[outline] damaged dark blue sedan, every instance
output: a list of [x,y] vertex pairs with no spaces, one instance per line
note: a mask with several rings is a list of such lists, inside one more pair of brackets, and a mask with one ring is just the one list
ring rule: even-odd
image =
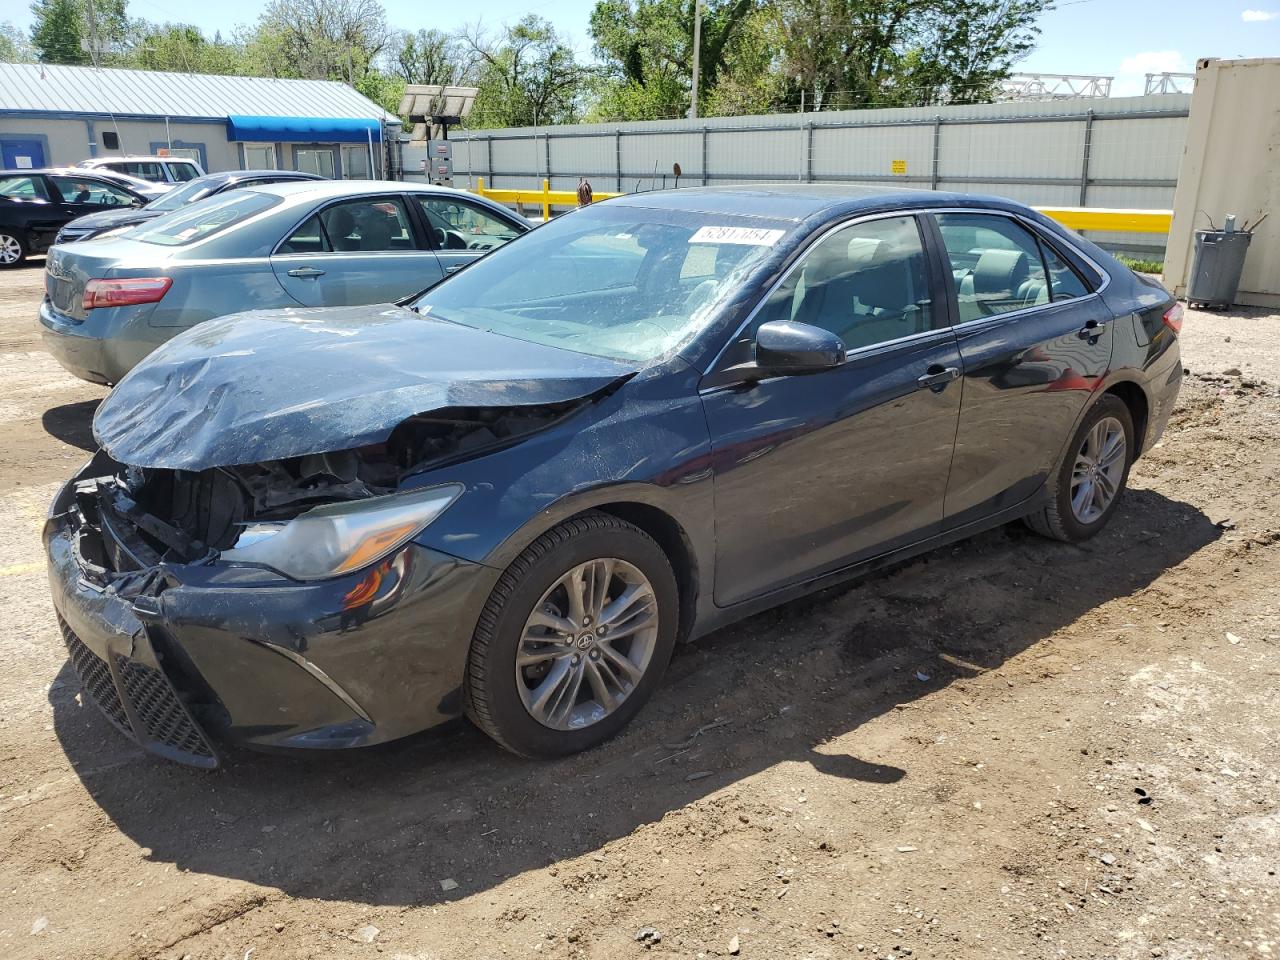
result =
[[530,757],[584,750],[620,731],[655,691],[676,643],[817,588],[1019,517],[1050,538],[1079,541],[1102,530],[1118,505],[1131,463],[1161,435],[1178,390],[1180,308],[1164,290],[1035,212],[1009,201],[936,193],[890,193],[798,186],[671,191],[616,199],[554,220],[402,305],[251,312],[205,323],[161,347],[120,382],[94,420],[101,451],[57,496],[45,530],[53,598],[70,657],[92,699],[119,729],[156,754],[198,766],[216,766],[220,740],[267,748],[347,748],[399,738],[464,712],[503,746]]

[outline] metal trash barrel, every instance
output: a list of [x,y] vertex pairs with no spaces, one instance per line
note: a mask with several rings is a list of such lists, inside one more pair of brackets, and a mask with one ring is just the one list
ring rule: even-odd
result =
[[1226,308],[1234,303],[1252,233],[1241,231],[1196,231],[1191,274],[1185,298],[1189,304]]

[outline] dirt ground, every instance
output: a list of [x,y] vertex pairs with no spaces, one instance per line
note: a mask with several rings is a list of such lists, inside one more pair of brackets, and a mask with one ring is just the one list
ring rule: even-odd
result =
[[88,456],[91,414],[103,391],[66,376],[40,348],[33,318],[42,276],[39,263],[0,276],[0,958],[395,958],[409,960],[526,957],[942,958],[1235,958],[1280,956],[1280,692],[1280,315],[1190,313],[1183,348],[1190,375],[1165,441],[1136,466],[1124,505],[1106,534],[1081,547],[1045,542],[1015,525],[994,531],[871,580],[771,611],[678,651],[663,689],[626,734],[600,750],[558,763],[526,763],[505,754],[464,723],[373,751],[299,759],[242,754],[213,775],[146,758],[79,699],[49,604],[37,528],[55,486]]

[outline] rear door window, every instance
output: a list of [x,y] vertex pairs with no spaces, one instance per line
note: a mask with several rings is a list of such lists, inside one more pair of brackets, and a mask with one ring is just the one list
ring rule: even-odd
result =
[[130,206],[134,201],[134,197],[125,191],[102,180],[75,177],[53,176],[51,180],[64,202],[97,206]]
[[135,231],[133,239],[166,246],[186,245],[206,238],[267,210],[281,202],[281,197],[249,191],[232,191],[223,196],[212,197],[160,217]]
[[370,197],[341,202],[328,207],[318,214],[332,252],[375,252],[417,249],[405,206],[398,197]]
[[175,182],[184,182],[192,180],[199,176],[199,174],[194,166],[188,163],[169,162],[167,165],[172,177]]
[[1040,243],[1049,277],[1051,290],[1051,299],[1056,302],[1087,296],[1091,291],[1082,279],[1068,263],[1060,257],[1048,243],[1041,239]]
[[42,178],[30,176],[8,176],[0,178],[0,197],[24,200],[48,200],[49,197]]
[[1050,289],[1037,238],[1009,217],[991,214],[946,213],[936,215],[951,267],[957,293],[960,323],[968,322],[1048,303],[1050,299]]
[[279,248],[277,252],[281,254],[314,254],[331,252],[332,248],[330,244],[319,215],[313,215],[306,220]]
[[166,182],[166,177],[161,164],[157,162],[145,161],[127,161],[122,163],[106,164],[112,168],[154,182]]

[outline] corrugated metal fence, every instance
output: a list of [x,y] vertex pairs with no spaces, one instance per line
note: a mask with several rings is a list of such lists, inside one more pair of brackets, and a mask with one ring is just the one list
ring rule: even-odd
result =
[[[1190,98],[1187,94],[1144,97],[833,112],[454,132],[455,186],[471,186],[482,175],[492,187],[536,187],[547,177],[553,189],[572,189],[583,175],[599,190],[636,191],[676,186],[776,181],[845,182],[997,194],[1035,205],[1154,209],[1171,209],[1185,137]],[[1152,249],[1150,235],[1093,234],[1099,241],[1139,250]],[[678,185],[671,171],[675,162],[683,169]]]

